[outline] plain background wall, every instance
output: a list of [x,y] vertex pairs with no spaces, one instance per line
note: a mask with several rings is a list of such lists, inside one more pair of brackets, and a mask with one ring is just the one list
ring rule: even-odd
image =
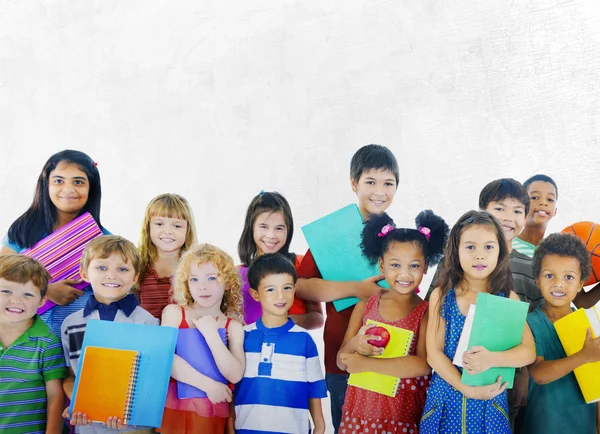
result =
[[367,143],[385,144],[398,156],[401,172],[399,191],[389,211],[399,225],[411,225],[417,212],[429,207],[453,223],[462,212],[476,207],[479,190],[494,178],[513,177],[522,181],[539,171],[554,177],[559,186],[559,213],[549,227],[554,232],[578,220],[600,221],[598,178],[600,166],[600,8],[596,0],[496,2],[469,0],[431,1],[331,0],[183,1],[141,1],[0,0],[0,232],[29,206],[40,169],[50,154],[68,147],[85,151],[97,161],[103,184],[102,222],[108,229],[137,242],[145,204],[158,193],[175,192],[187,197],[194,208],[200,240],[217,244],[235,256],[247,204],[261,189],[281,191],[291,202],[296,223],[295,252],[307,248],[299,227],[354,200],[349,184],[349,160],[356,149]]

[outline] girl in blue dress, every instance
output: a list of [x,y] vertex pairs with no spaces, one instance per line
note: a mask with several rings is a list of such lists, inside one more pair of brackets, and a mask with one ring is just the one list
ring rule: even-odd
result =
[[[429,319],[427,331],[427,347],[428,361],[435,372],[432,379],[420,425],[420,433],[474,434],[479,433],[510,433],[506,387],[500,377],[494,384],[478,387],[466,386],[461,383],[462,369],[452,364],[469,306],[475,304],[478,292],[484,292],[520,300],[512,290],[512,279],[509,267],[509,254],[501,225],[492,215],[486,212],[469,211],[461,217],[451,231],[445,254],[445,263],[441,275],[440,285],[432,294],[430,300]],[[471,347],[463,356],[463,366],[470,374],[476,374],[493,367],[518,367],[527,366],[535,360],[535,346],[530,329],[526,324],[521,344],[509,350],[501,352],[491,352],[483,347]]]

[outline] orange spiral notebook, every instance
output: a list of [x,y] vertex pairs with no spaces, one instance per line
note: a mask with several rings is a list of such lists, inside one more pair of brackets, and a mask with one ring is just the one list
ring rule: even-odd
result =
[[90,421],[105,423],[109,417],[114,416],[120,417],[125,425],[129,422],[133,397],[139,362],[139,351],[125,350],[87,346],[81,360],[82,365],[78,380],[78,390],[72,405],[72,414],[78,412],[85,413]]

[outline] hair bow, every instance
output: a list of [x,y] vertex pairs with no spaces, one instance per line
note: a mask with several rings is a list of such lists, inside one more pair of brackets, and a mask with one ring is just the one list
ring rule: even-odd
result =
[[426,237],[427,241],[431,240],[430,239],[431,234],[431,230],[429,228],[425,227],[421,227],[417,230]]
[[380,230],[382,231],[378,233],[378,237],[385,237],[390,231],[394,229],[394,228],[391,224],[387,224]]

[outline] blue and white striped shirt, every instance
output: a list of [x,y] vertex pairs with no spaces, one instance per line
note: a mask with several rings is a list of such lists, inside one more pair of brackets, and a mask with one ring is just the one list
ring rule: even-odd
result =
[[306,330],[294,324],[291,319],[281,327],[267,329],[260,318],[256,323],[246,326],[245,331],[244,349],[246,354],[246,365],[244,376],[236,388],[235,406],[236,416],[235,426],[237,434],[280,433],[310,433],[309,399],[314,398],[320,399],[326,397],[327,391],[315,343]]

